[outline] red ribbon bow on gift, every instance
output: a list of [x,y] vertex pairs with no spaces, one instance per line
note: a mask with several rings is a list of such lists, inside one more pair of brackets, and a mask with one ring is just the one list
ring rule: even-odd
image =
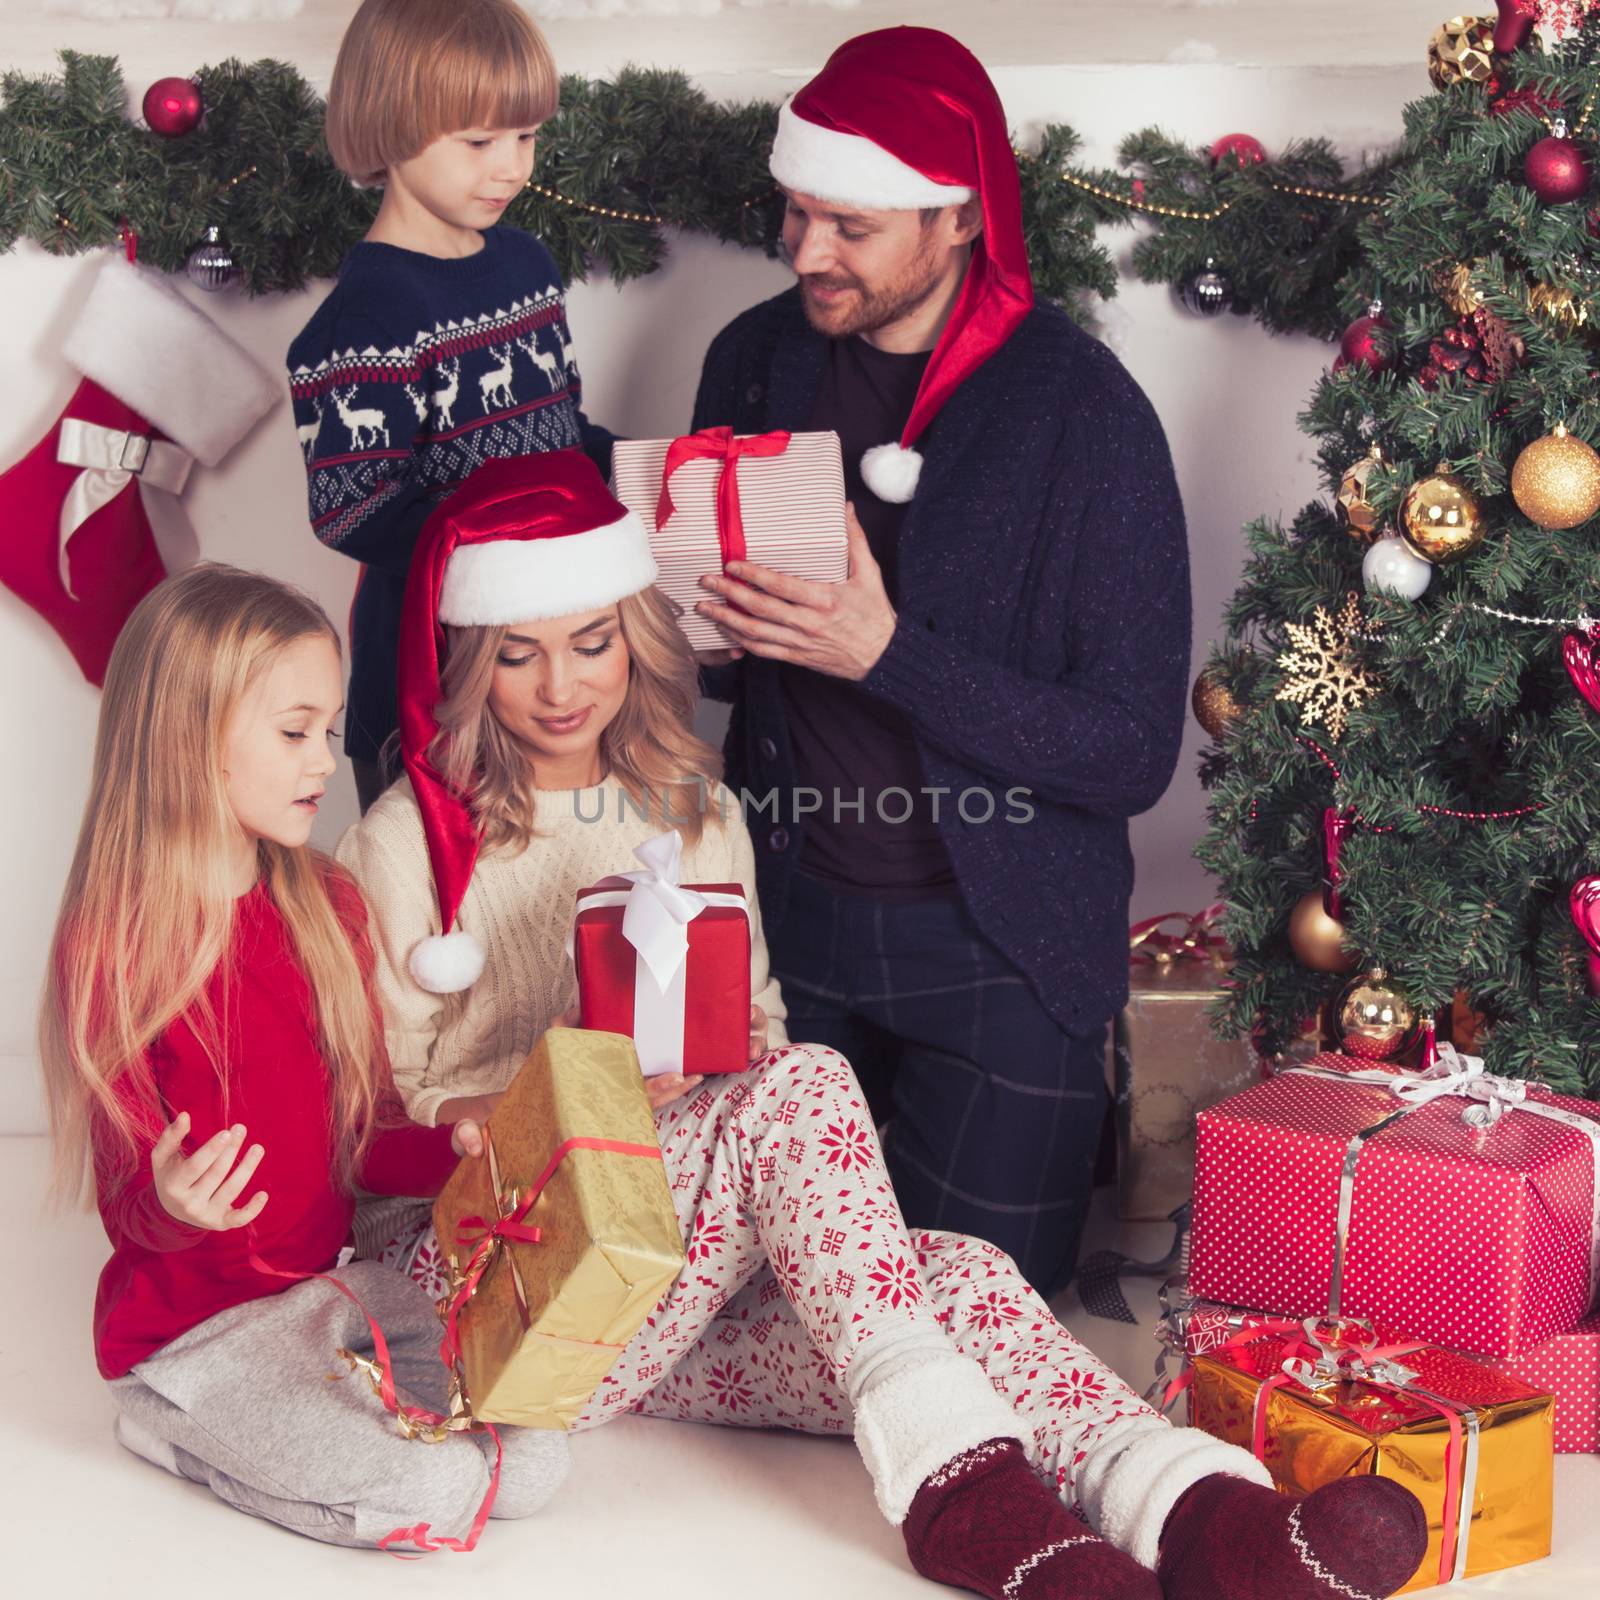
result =
[[[1184,958],[1209,959],[1216,965],[1223,966],[1227,961],[1227,947],[1224,937],[1211,931],[1221,919],[1226,906],[1219,901],[1192,915],[1181,912],[1164,913],[1135,922],[1129,929],[1130,958],[1135,961],[1149,961],[1164,967],[1175,960]],[[1184,922],[1183,932],[1175,934],[1163,931],[1160,924],[1176,920]]]
[[736,438],[731,426],[719,426],[673,440],[666,457],[656,518],[659,530],[675,512],[669,485],[676,469],[695,459],[719,459],[724,463],[718,480],[716,499],[717,526],[723,565],[747,559],[737,475],[737,461],[742,457],[773,457],[786,453],[792,436],[786,430]]

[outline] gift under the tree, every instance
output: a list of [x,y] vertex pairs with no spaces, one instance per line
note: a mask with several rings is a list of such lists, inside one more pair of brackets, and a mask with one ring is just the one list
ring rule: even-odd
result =
[[577,975],[582,1026],[631,1036],[643,1075],[728,1073],[746,1070],[749,1064],[751,927],[748,907],[741,884],[680,884],[682,838],[675,829],[634,849],[642,870],[612,876],[578,894],[571,947]]
[[[1213,1031],[1207,1014],[1230,967],[1227,952],[1219,937],[1210,931],[1221,907],[1212,907],[1193,918],[1175,914],[1137,922],[1130,931],[1130,997],[1114,1024],[1114,1084],[1117,1137],[1117,1214],[1125,1220],[1162,1220],[1189,1199],[1193,1181],[1196,1113],[1258,1080],[1262,1073],[1250,1040],[1222,1040]],[[1165,924],[1182,923],[1182,930],[1169,932]]]
[[1264,1307],[1288,1317],[1344,1313],[1460,1350],[1496,1357],[1518,1355],[1577,1324],[1590,1308],[1600,1271],[1600,1105],[1485,1073],[1481,1059],[1460,1056],[1446,1043],[1428,1072],[1393,1071],[1332,1054],[1290,1069],[1200,1113],[1189,1283],[1202,1299]]
[[695,650],[725,649],[730,641],[716,625],[695,611],[695,603],[716,598],[699,584],[703,576],[721,571],[730,561],[745,561],[817,583],[840,583],[849,575],[845,490],[839,438],[833,432],[735,435],[730,427],[715,427],[673,440],[618,440],[613,451],[613,493],[643,521],[659,571],[656,586],[677,606],[679,626]]
[[452,1286],[446,1305],[445,1359],[458,1369],[467,1406],[478,1421],[566,1429],[583,1413],[597,1386],[681,1270],[685,1255],[652,1117],[631,1041],[617,1034],[558,1028],[546,1032],[484,1125],[485,1155],[464,1159],[436,1201],[433,1218],[441,1249],[449,1258]]
[[1573,1328],[1546,1341],[1520,1356],[1494,1362],[1497,1369],[1511,1373],[1534,1387],[1551,1393],[1555,1400],[1555,1449],[1557,1453],[1600,1453],[1600,1310],[1596,1310]]
[[1189,1376],[1190,1422],[1205,1431],[1255,1452],[1282,1491],[1304,1494],[1345,1475],[1371,1474],[1399,1481],[1418,1497],[1428,1518],[1429,1544],[1417,1573],[1403,1588],[1408,1591],[1539,1560],[1550,1552],[1553,1478],[1552,1399],[1514,1377],[1459,1353],[1427,1345],[1379,1343],[1371,1331],[1349,1320],[1308,1321],[1298,1331],[1247,1328],[1221,1347],[1195,1357]]

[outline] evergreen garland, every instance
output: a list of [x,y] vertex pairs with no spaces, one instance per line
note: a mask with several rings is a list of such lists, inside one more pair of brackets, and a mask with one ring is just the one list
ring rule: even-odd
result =
[[[138,233],[142,259],[178,271],[208,226],[220,226],[251,295],[299,288],[308,278],[330,276],[373,218],[379,195],[354,188],[332,165],[322,139],[322,102],[292,65],[228,60],[195,73],[207,111],[201,126],[183,138],[163,139],[129,117],[125,84],[115,57],[63,52],[60,75],[4,74],[0,93],[0,252],[26,237],[55,253],[70,254],[112,245],[125,218]],[[777,115],[771,103],[715,106],[679,72],[626,69],[613,82],[563,78],[561,111],[541,132],[534,181],[561,199],[527,190],[507,209],[506,220],[544,239],[568,280],[582,279],[599,262],[619,283],[659,268],[667,253],[666,226],[777,254],[782,209],[766,168]],[[1145,281],[1179,284],[1211,255],[1231,274],[1247,307],[1270,329],[1330,335],[1339,328],[1336,283],[1358,258],[1356,209],[1292,196],[1287,185],[1345,187],[1342,166],[1323,140],[1297,145],[1265,168],[1213,171],[1206,158],[1152,130],[1129,137],[1120,153],[1125,172],[1079,174],[1113,194],[1131,196],[1136,175],[1151,201],[1202,213],[1228,202],[1227,214],[1210,224],[1161,217],[1134,248],[1134,268]],[[1117,269],[1094,233],[1099,223],[1130,223],[1136,211],[1061,180],[1081,142],[1072,128],[1053,124],[1020,160],[1025,231],[1037,292],[1079,316],[1089,295],[1114,296]],[[657,221],[600,215],[586,207],[644,215]],[[1355,181],[1373,187],[1389,175],[1383,168]]]
[[[1203,760],[1211,823],[1196,855],[1222,882],[1238,967],[1219,1020],[1234,1034],[1261,1023],[1269,1048],[1282,1048],[1346,980],[1307,970],[1290,951],[1286,925],[1295,902],[1321,881],[1323,808],[1348,808],[1393,831],[1358,826],[1343,849],[1342,919],[1365,961],[1382,965],[1424,1015],[1448,1010],[1461,989],[1490,1025],[1476,1047],[1494,1072],[1542,1078],[1560,1089],[1600,1094],[1600,1004],[1586,989],[1586,951],[1567,910],[1572,883],[1600,869],[1600,717],[1575,692],[1561,661],[1564,628],[1507,622],[1483,607],[1544,619],[1600,614],[1600,519],[1560,533],[1529,522],[1508,493],[1511,468],[1521,450],[1560,423],[1589,443],[1600,437],[1594,339],[1600,245],[1589,230],[1590,201],[1548,206],[1523,182],[1525,152],[1548,131],[1533,111],[1491,114],[1481,92],[1451,89],[1410,105],[1386,207],[1358,224],[1360,262],[1338,289],[1342,317],[1355,317],[1378,294],[1395,329],[1396,363],[1381,373],[1356,365],[1320,380],[1300,423],[1315,441],[1329,495],[1375,437],[1389,461],[1374,473],[1366,495],[1384,524],[1396,524],[1407,488],[1443,460],[1482,500],[1487,536],[1469,556],[1437,569],[1419,601],[1365,594],[1359,659],[1382,683],[1331,753],[1343,773],[1338,781],[1303,739],[1330,740],[1278,694],[1287,626],[1361,591],[1365,543],[1345,532],[1328,502],[1311,503],[1286,528],[1266,519],[1248,529],[1250,560],[1226,614],[1226,636],[1210,662],[1246,709]],[[1526,343],[1524,363],[1497,383],[1446,375],[1431,392],[1414,378],[1435,339],[1459,317],[1440,295],[1440,273],[1466,263],[1484,304]],[[1508,89],[1532,89],[1560,103],[1575,134],[1583,106],[1600,86],[1598,21],[1561,49],[1505,62]],[[1571,291],[1587,322],[1559,325],[1530,309],[1529,288],[1540,283]],[[1433,805],[1484,813],[1537,805],[1536,813],[1508,821],[1460,821],[1422,809]],[[1595,162],[1593,119],[1579,141]]]

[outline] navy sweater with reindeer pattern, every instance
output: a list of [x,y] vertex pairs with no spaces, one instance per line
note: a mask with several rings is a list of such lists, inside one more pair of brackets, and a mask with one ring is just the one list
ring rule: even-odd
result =
[[447,260],[377,242],[359,242],[345,258],[335,287],[291,345],[287,358],[296,427],[307,466],[311,528],[324,544],[364,564],[351,619],[351,674],[344,739],[348,755],[372,761],[397,723],[396,676],[400,609],[412,552],[423,525],[439,501],[485,460],[581,446],[609,473],[610,435],[586,422],[559,272],[544,245],[520,230],[500,225],[485,231],[481,252]]

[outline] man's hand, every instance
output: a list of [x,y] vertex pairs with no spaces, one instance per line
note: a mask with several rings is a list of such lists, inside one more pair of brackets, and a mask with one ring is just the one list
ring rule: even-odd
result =
[[716,668],[728,665],[743,658],[745,651],[741,648],[726,648],[728,649],[696,650],[694,655],[697,665],[704,668]]
[[697,603],[696,609],[753,655],[800,665],[831,676],[857,681],[864,679],[889,645],[897,616],[886,594],[880,570],[852,507],[847,506],[850,566],[848,579],[840,584],[814,583],[746,562],[730,563],[724,573],[703,576],[700,584],[721,598]]
[[161,1206],[176,1220],[191,1227],[222,1232],[247,1225],[259,1215],[269,1199],[265,1191],[257,1191],[243,1207],[233,1206],[264,1156],[264,1148],[256,1143],[239,1159],[246,1129],[238,1123],[217,1133],[190,1156],[183,1156],[182,1143],[192,1124],[188,1112],[181,1112],[167,1125],[151,1150],[152,1183]]

